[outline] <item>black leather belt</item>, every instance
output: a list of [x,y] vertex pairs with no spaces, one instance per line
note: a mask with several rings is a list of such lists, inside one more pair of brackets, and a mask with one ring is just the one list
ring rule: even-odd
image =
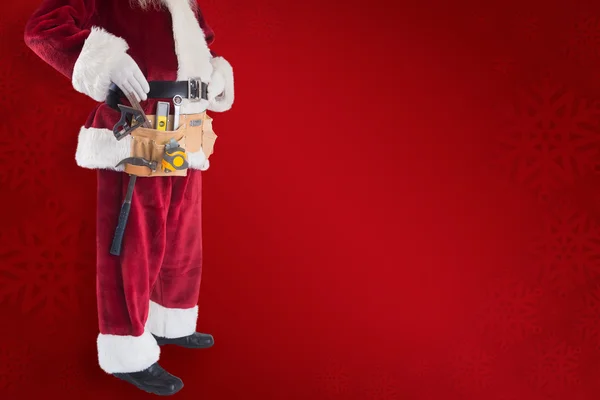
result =
[[[161,99],[171,99],[178,95],[193,102],[208,99],[207,92],[208,85],[200,80],[193,79],[188,81],[148,81],[150,89],[148,94],[148,98]],[[120,104],[120,100],[126,97],[119,87],[111,82],[106,100],[106,104],[119,112],[118,104]]]

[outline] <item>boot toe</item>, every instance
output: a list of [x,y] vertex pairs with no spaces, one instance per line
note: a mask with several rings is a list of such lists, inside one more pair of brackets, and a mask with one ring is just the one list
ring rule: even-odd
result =
[[127,382],[148,393],[164,396],[172,395],[180,391],[184,385],[181,379],[169,373],[156,363],[143,371],[131,373],[115,373],[114,376]]
[[178,338],[166,338],[162,337],[154,336],[160,346],[169,344],[176,345],[187,348],[208,348],[214,346],[214,340],[213,335],[196,332],[190,335]]
[[205,347],[209,347],[213,345],[214,345],[214,339],[212,335],[206,334],[198,334],[198,335],[193,341],[197,343],[200,346]]
[[180,391],[183,387],[184,386],[182,381],[181,380],[177,380],[170,383],[165,384],[158,388],[157,389],[158,394],[165,395],[172,395]]

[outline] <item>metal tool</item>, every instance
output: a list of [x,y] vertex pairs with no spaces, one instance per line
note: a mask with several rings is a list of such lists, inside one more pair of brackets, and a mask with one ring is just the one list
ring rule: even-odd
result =
[[177,130],[179,126],[180,120],[180,108],[183,100],[182,96],[178,95],[177,95],[173,97],[174,111],[174,119],[173,130]]
[[135,96],[132,92],[128,92],[124,94],[134,109],[138,110],[142,115],[144,119],[144,127],[151,129],[152,128],[152,124],[150,120],[148,119],[143,110],[143,109]]
[[169,173],[178,170],[182,170],[187,169],[189,165],[187,159],[187,155],[185,151],[179,144],[176,140],[172,138],[165,146],[165,152],[163,156],[162,163],[162,169],[165,173]]
[[133,94],[130,93],[125,95],[133,106],[130,107],[119,104],[118,107],[121,111],[121,119],[113,126],[113,133],[117,140],[121,140],[128,135],[134,130],[141,126],[148,128],[153,128],[151,123],[145,114],[141,106]]
[[145,159],[140,157],[129,157],[127,158],[122,160],[115,166],[118,167],[124,164],[128,164],[136,166],[141,166],[149,168],[152,172],[156,171],[157,167],[157,163],[156,161],[148,160]]
[[121,117],[119,121],[114,125],[113,129],[113,133],[116,139],[120,140],[131,133],[134,130],[141,126],[144,126],[144,117],[143,113],[136,109],[119,104],[118,106],[121,111]]
[[[136,175],[129,175],[129,180],[128,187],[125,198],[120,211],[118,223],[110,250],[110,254],[117,256],[119,256],[121,252],[122,242],[129,215],[134,188],[137,177]],[[127,163],[134,165],[147,167],[154,171],[156,170],[156,161],[150,161],[137,157],[131,157],[123,160],[116,165],[118,166]]]

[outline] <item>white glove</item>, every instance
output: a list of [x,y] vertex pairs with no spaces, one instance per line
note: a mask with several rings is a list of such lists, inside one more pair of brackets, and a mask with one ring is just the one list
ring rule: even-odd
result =
[[211,75],[211,81],[208,88],[208,95],[209,105],[208,110],[216,112],[223,112],[228,110],[231,108],[234,101],[234,86],[233,69],[229,62],[222,57],[218,56],[211,59],[211,63],[213,67],[213,71]]
[[214,69],[211,76],[211,80],[208,86],[208,100],[211,104],[218,97],[224,93],[225,89],[225,79],[220,71]]
[[111,71],[110,76],[111,81],[115,84],[125,93],[133,93],[138,101],[145,101],[147,98],[147,94],[150,90],[148,82],[137,64],[131,57],[129,54],[125,53],[115,65],[114,69]]

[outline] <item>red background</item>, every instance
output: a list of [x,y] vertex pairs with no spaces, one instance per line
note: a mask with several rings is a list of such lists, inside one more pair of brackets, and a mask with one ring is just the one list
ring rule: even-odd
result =
[[[201,5],[216,34],[215,50],[229,59],[236,72],[236,103],[230,112],[213,115],[218,139],[210,170],[204,174],[205,260],[198,329],[215,335],[216,347],[201,352],[165,347],[161,363],[186,382],[179,399],[465,399],[469,400],[596,399],[600,391],[600,2],[544,2],[346,1],[336,6],[333,1],[205,0]],[[26,0],[5,3],[1,14],[0,111],[0,171],[2,222],[0,241],[0,399],[12,400],[45,398],[140,399],[149,396],[103,373],[96,364],[95,235],[95,173],[75,165],[76,134],[94,103],[72,89],[70,82],[41,62],[22,43],[23,26],[40,1]]]

